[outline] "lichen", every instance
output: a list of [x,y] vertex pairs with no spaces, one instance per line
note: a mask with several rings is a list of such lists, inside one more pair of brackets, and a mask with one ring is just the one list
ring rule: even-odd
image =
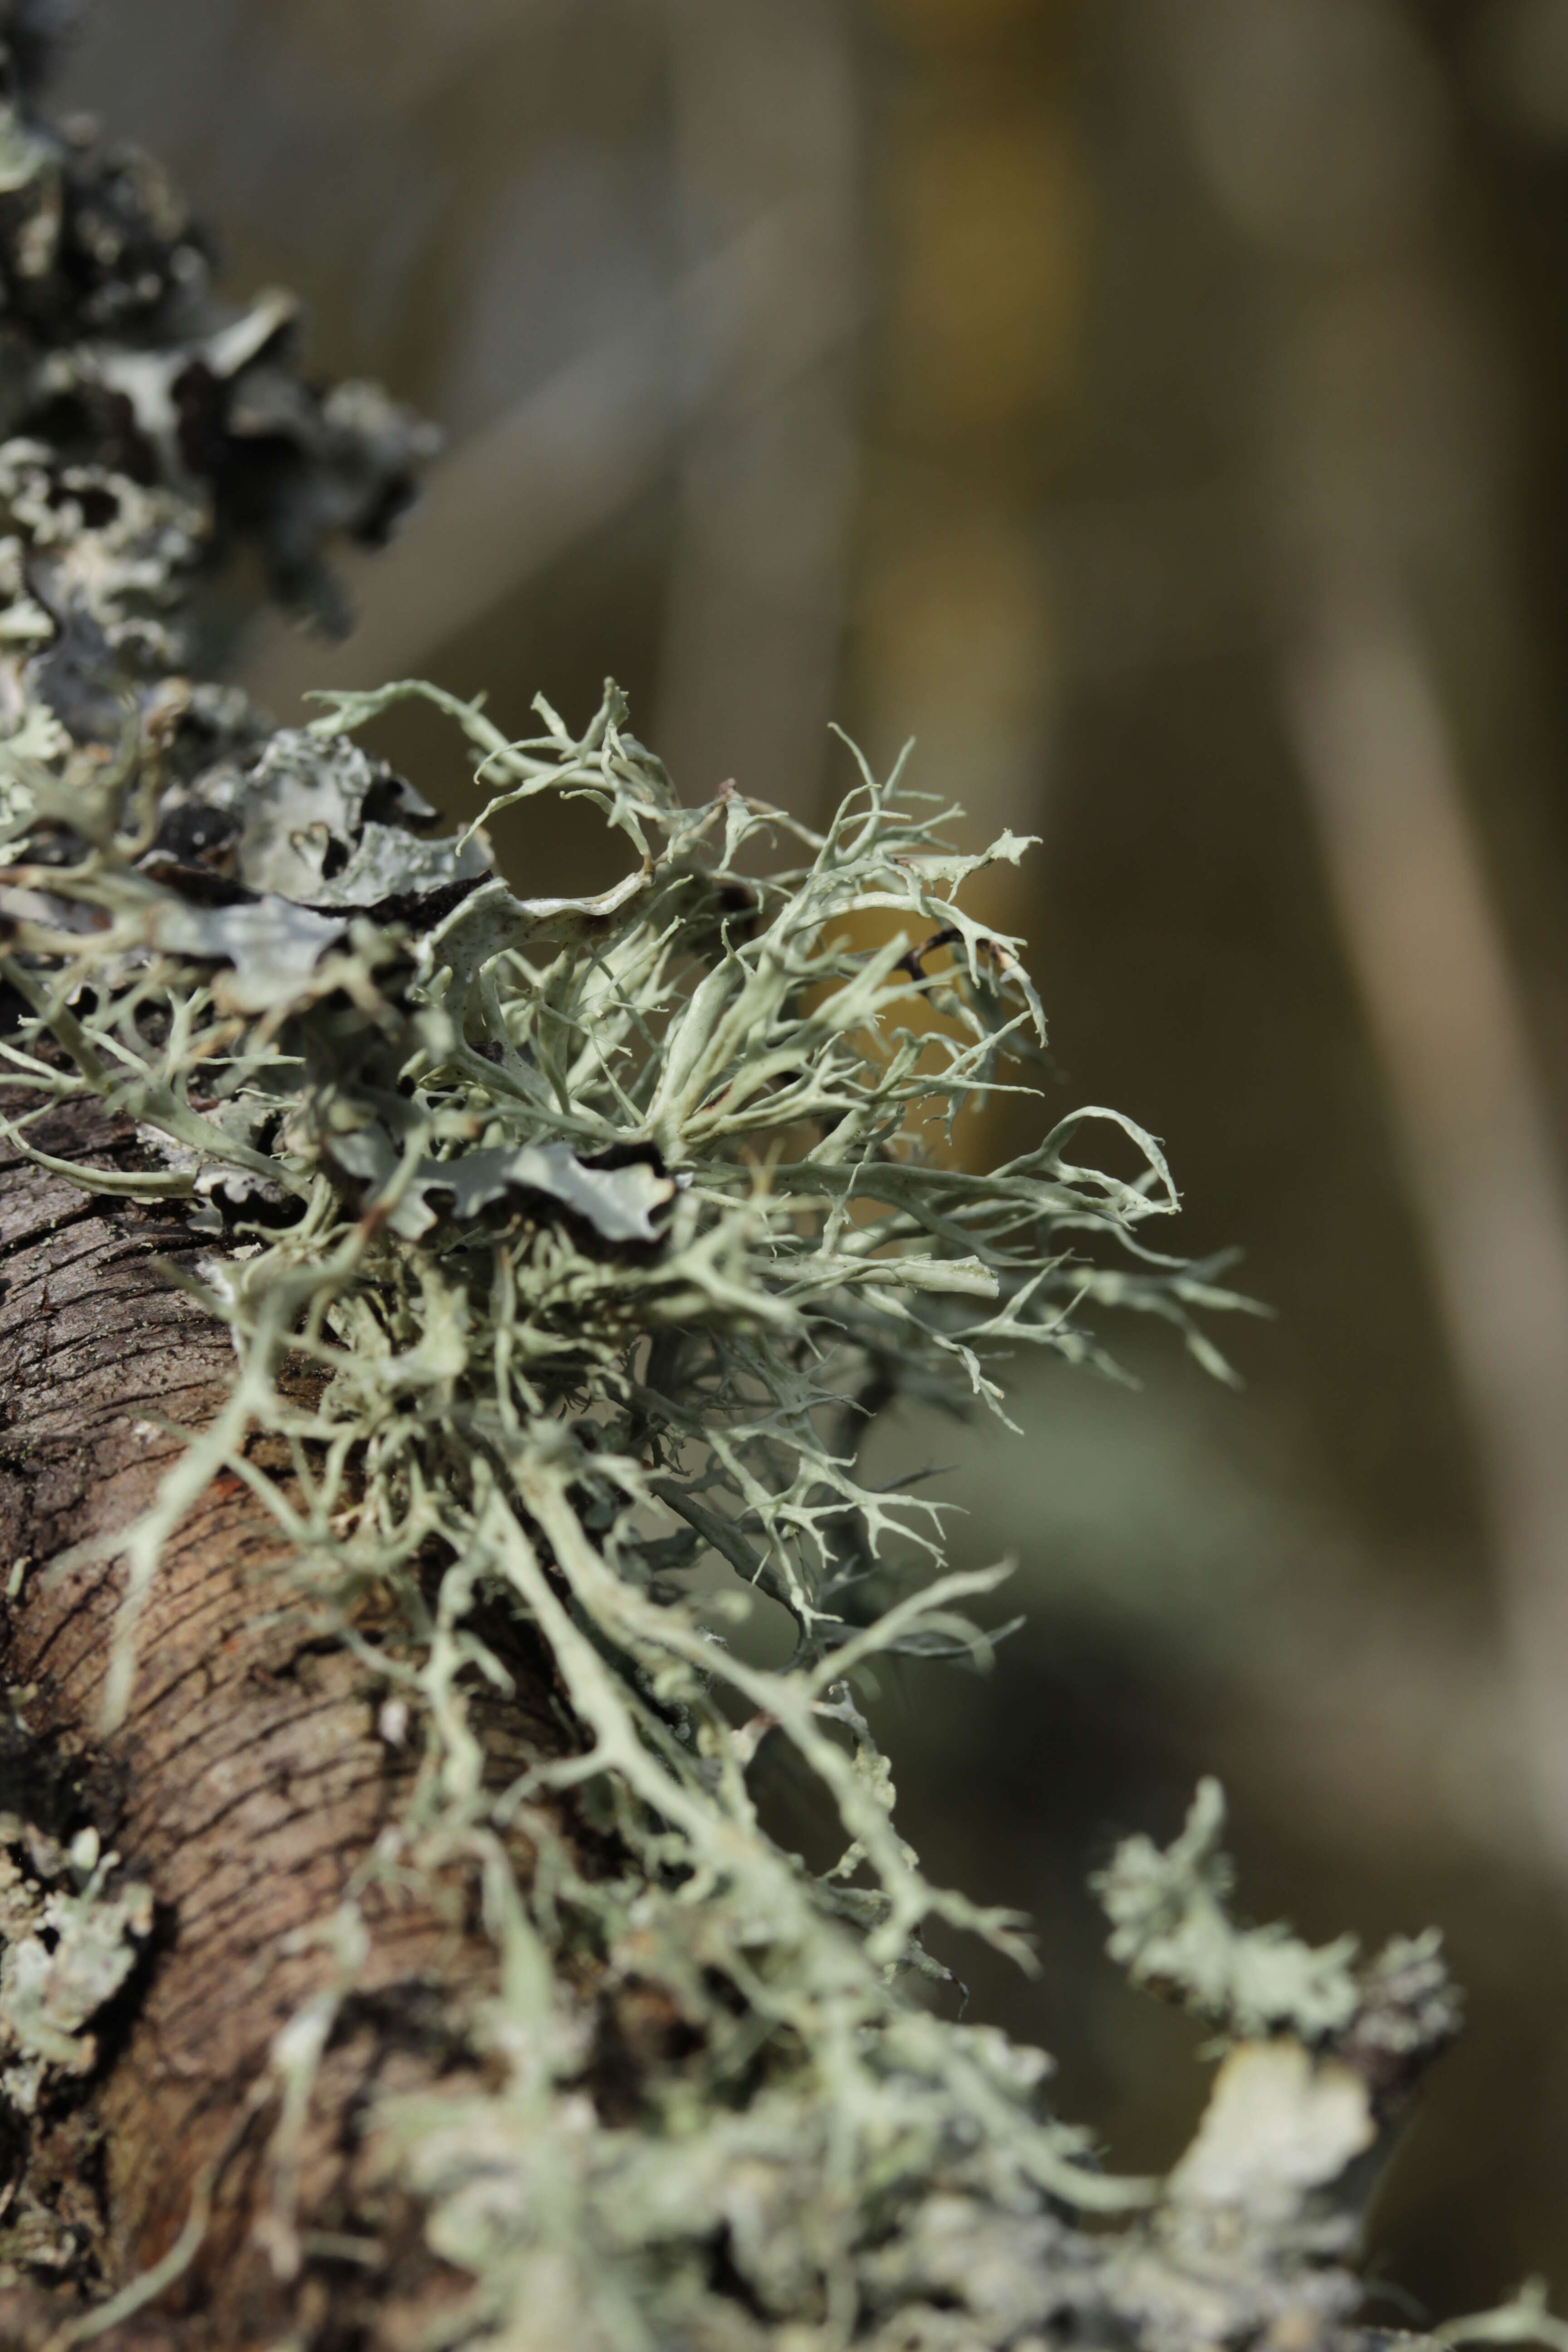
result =
[[[1029,1084],[1045,1026],[1020,948],[967,911],[963,886],[1026,843],[958,855],[942,805],[847,754],[847,797],[820,831],[730,789],[693,808],[632,733],[617,690],[577,734],[542,700],[537,735],[510,742],[474,704],[412,682],[337,698],[308,729],[276,731],[234,691],[184,677],[198,581],[231,536],[249,530],[279,592],[331,614],[320,543],[331,527],[377,533],[428,439],[369,387],[310,392],[294,372],[286,301],[221,311],[184,207],[145,160],[61,140],[32,104],[52,11],[0,0],[0,269],[7,301],[0,383],[0,975],[16,1007],[0,1052],[14,1148],[93,1190],[179,1203],[208,1255],[188,1284],[237,1350],[225,1407],[176,1456],[147,1516],[108,1538],[122,1583],[101,1728],[112,1735],[135,1686],[139,1624],[170,1534],[218,1473],[244,1480],[285,1535],[314,1638],[347,1643],[384,1679],[384,1735],[419,1759],[407,1800],[322,1922],[331,1979],[279,2034],[257,2091],[276,2116],[261,2238],[285,2280],[312,2259],[294,2200],[311,2086],[368,1951],[373,1890],[468,1873],[497,1959],[493,1990],[450,2019],[477,2064],[368,2118],[384,2177],[418,2197],[431,2248],[472,2282],[438,2338],[552,2352],[720,2351],[1037,2352],[1043,2345],[1354,2344],[1356,2219],[1393,2116],[1454,2018],[1435,1944],[1400,1943],[1369,1964],[1232,1925],[1214,1792],[1167,1854],[1134,1841],[1104,1876],[1117,1952],[1140,1978],[1190,1997],[1232,2042],[1194,2145],[1166,2182],[1119,2179],[1049,2105],[1047,2057],[962,2020],[921,1935],[936,1920],[1030,1960],[1022,1922],[931,1880],[896,1825],[894,1781],[864,1709],[868,1675],[888,1655],[988,1657],[984,1607],[1006,1572],[947,1568],[940,1499],[869,1482],[860,1444],[876,1414],[902,1395],[1005,1416],[1000,1366],[1021,1348],[1101,1363],[1100,1309],[1157,1315],[1221,1370],[1199,1316],[1240,1306],[1218,1273],[1151,1246],[1178,1197],[1158,1142],[1121,1113],[1080,1107],[1004,1166],[976,1171],[952,1146],[961,1112]],[[82,1852],[75,1893],[44,1871],[7,1883],[21,1941],[55,1949],[4,1979],[23,2106],[38,2066],[74,2069],[144,1935],[145,1899]],[[550,793],[595,806],[624,847],[624,877],[596,898],[525,898],[493,870],[482,827],[496,810]],[[411,696],[444,710],[475,761],[473,822],[454,840],[354,734]],[[475,1701],[507,1702],[506,1624],[542,1644],[561,1699],[564,1746],[499,1790],[488,1777]],[[749,1776],[764,1740],[787,1747],[837,1819],[837,1857],[814,1867],[760,1816]],[[154,1147],[142,1168],[74,1170],[35,1140],[41,1113],[85,1096]],[[651,1998],[679,2030],[639,2070],[630,2115],[600,2095],[602,2018],[620,1997]],[[75,2329],[105,2331],[163,2289],[201,2242],[206,2177],[163,2261]],[[1091,1164],[1097,1127],[1142,1163],[1135,1181]],[[767,1617],[788,1629],[782,1664],[751,1639]],[[176,401],[205,424],[190,440],[167,430]]]
[[98,2059],[98,2045],[90,2026],[128,1979],[153,1927],[153,1900],[148,1885],[124,1877],[114,1853],[100,1853],[97,1832],[85,1828],[67,1848],[14,1813],[0,1811],[0,2096],[23,2116],[34,2115],[48,2081],[89,2074]]
[[1288,2030],[1311,2043],[1343,2032],[1359,2005],[1360,1990],[1353,1964],[1359,1946],[1352,1936],[1314,1950],[1277,1924],[1238,1932],[1225,1909],[1234,1876],[1220,1843],[1225,1822],[1224,1797],[1217,1782],[1207,1779],[1201,1784],[1182,1835],[1163,1853],[1144,1836],[1126,1840],[1094,1885],[1114,1927],[1108,1949],[1136,1982],[1175,1994],[1207,2018],[1245,2037]]
[[[7,759],[50,854],[13,859],[11,974],[30,1005],[5,1058],[44,1105],[88,1090],[162,1140],[165,1173],[123,1183],[191,1200],[213,1243],[198,1294],[239,1351],[230,1404],[175,1465],[151,1515],[116,1538],[127,1568],[104,1728],[129,1699],[139,1613],[174,1524],[219,1470],[246,1479],[289,1538],[303,1598],[352,1641],[356,1600],[374,1587],[401,1612],[377,1655],[426,1759],[405,1817],[364,1861],[351,1894],[463,1858],[479,1875],[501,1990],[468,2028],[498,2087],[388,2105],[378,2119],[388,2163],[426,2203],[432,2248],[475,2277],[468,2330],[526,2326],[528,2344],[840,2342],[1009,2344],[1039,2326],[1152,2324],[1204,2196],[1110,2177],[1041,2100],[1047,2062],[910,2000],[932,1971],[920,1933],[939,1918],[1028,1958],[1016,1921],[931,1882],[894,1825],[892,1780],[856,1693],[882,1655],[987,1652],[966,1612],[1005,1572],[946,1570],[938,1502],[864,1483],[858,1444],[874,1412],[900,1392],[1002,1413],[997,1356],[1026,1345],[1092,1360],[1097,1303],[1192,1318],[1238,1301],[1143,1236],[1177,1200],[1158,1144],[1117,1113],[1078,1110],[1022,1156],[987,1173],[960,1166],[946,1141],[965,1104],[1025,1080],[1044,1024],[1017,947],[969,918],[958,893],[988,862],[946,845],[943,811],[863,768],[835,822],[819,834],[734,792],[689,809],[632,735],[615,689],[581,738],[542,704],[539,736],[508,743],[476,708],[406,685],[335,700],[306,735],[275,737],[253,764],[263,816],[247,816],[248,774],[183,764],[181,821],[212,841],[201,875],[160,846],[163,802],[142,760]],[[625,881],[595,899],[525,899],[474,863],[477,824],[433,885],[405,805],[349,734],[404,694],[436,700],[469,739],[494,809],[546,790],[590,797],[631,846]],[[1361,2000],[1345,1948],[1305,1968],[1317,2003],[1245,1989],[1288,1948],[1228,1927],[1212,1797],[1170,1856],[1124,1851],[1107,1883],[1121,1929],[1172,1978],[1202,1924],[1198,1990],[1244,2033],[1293,2024],[1319,2043],[1349,2028]],[[549,1644],[574,1727],[568,1753],[494,1790],[469,1717],[473,1690],[510,1686],[479,1603],[525,1618]],[[689,2033],[689,2054],[649,2074],[635,2124],[595,2114],[592,2037],[563,1959],[583,1948],[610,1985],[655,1987]],[[841,1853],[814,1872],[759,1821],[746,1776],[763,1738],[787,1742],[837,1809]],[[1277,2193],[1246,2239],[1254,2295],[1289,2302],[1326,2249]],[[285,898],[280,859],[310,888],[351,871],[373,803],[389,897],[358,905]],[[577,1869],[544,1801],[570,1789],[614,1834],[619,1867]],[[1132,1182],[1083,1164],[1078,1140],[1098,1119],[1137,1145],[1146,1173]],[[327,2012],[274,2059],[298,2108],[331,2022]],[[793,1627],[786,1663],[764,1667],[736,1635],[771,1603]],[[288,1446],[288,1478],[259,1470],[245,1444],[258,1426]],[[1091,2241],[1077,2216],[1144,2212],[1127,2239]],[[1286,2175],[1305,2193],[1339,2168],[1317,2151]],[[719,2247],[742,2292],[710,2284]]]

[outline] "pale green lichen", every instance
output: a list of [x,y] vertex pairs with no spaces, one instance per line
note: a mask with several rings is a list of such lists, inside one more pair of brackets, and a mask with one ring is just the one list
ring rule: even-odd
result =
[[50,2077],[82,2077],[97,2063],[98,2045],[90,2025],[125,1984],[153,1928],[153,1890],[120,1874],[118,1855],[100,1853],[97,1833],[89,1828],[66,1848],[18,1815],[0,1811],[0,2095],[23,2116],[32,2115]]
[[[855,1693],[879,1656],[987,1651],[965,1612],[1005,1571],[945,1572],[938,1504],[864,1483],[857,1449],[872,1413],[901,1392],[1002,1412],[997,1356],[1024,1345],[1093,1360],[1085,1315],[1105,1302],[1167,1316],[1206,1354],[1193,1312],[1239,1302],[1142,1237],[1177,1202],[1159,1146],[1117,1113],[1076,1111],[1024,1156],[984,1174],[959,1165],[947,1141],[965,1104],[1023,1081],[1044,1025],[1016,949],[965,913],[957,892],[989,859],[954,855],[931,803],[866,772],[820,835],[733,792],[690,810],[632,736],[615,689],[581,739],[543,706],[539,737],[510,744],[475,707],[408,685],[350,698],[243,770],[186,768],[174,806],[185,830],[226,817],[233,889],[220,905],[163,842],[172,812],[141,760],[8,759],[56,852],[11,867],[12,976],[32,1009],[5,1057],[47,1105],[88,1089],[160,1141],[163,1170],[122,1185],[185,1198],[213,1240],[199,1293],[239,1351],[229,1404],[174,1467],[150,1516],[121,1537],[126,1583],[105,1719],[119,1720],[132,1685],[137,1619],[173,1526],[220,1468],[246,1479],[290,1538],[304,1605],[355,1643],[354,1603],[374,1586],[401,1614],[373,1653],[425,1759],[405,1819],[364,1858],[338,1923],[342,1980],[273,2053],[287,2130],[295,2130],[363,1941],[365,1890],[462,1860],[479,1872],[500,1990],[468,2025],[488,2086],[385,2106],[377,2124],[386,2163],[426,2203],[431,2245],[476,2282],[457,2331],[532,2346],[1016,2345],[1063,2330],[1194,2336],[1179,2284],[1202,2201],[1100,2173],[1086,2139],[1042,2104],[1047,2061],[911,2002],[935,1917],[1028,1957],[1015,1920],[931,1883],[893,1822],[893,1782]],[[1345,1947],[1315,1958],[1226,1922],[1214,1798],[1169,1856],[1125,1849],[1107,1882],[1131,1960],[1192,1982],[1240,2032],[1347,2030],[1365,1997]],[[435,845],[347,734],[406,694],[437,701],[470,740],[494,809],[545,790],[589,797],[630,845],[631,870],[597,899],[528,899],[474,872],[482,835]],[[529,1621],[549,1647],[571,1717],[569,1747],[500,1791],[486,1782],[470,1696],[510,1685],[477,1610],[482,1600]],[[593,2029],[560,1961],[587,1948],[605,1982],[656,1987],[691,2032],[691,2054],[647,2074],[636,2123],[605,2122],[590,2095]],[[1257,2313],[1349,2311],[1354,2285],[1276,2198],[1210,2294]],[[843,1851],[816,1873],[759,1822],[746,1776],[763,1738],[786,1741],[837,1807]],[[552,1804],[569,1789],[614,1835],[622,1864],[585,1875],[559,1837]],[[787,1613],[794,1650],[770,1668],[731,1634],[760,1601]],[[1078,1137],[1110,1120],[1145,1161],[1134,1182],[1080,1163]],[[298,2263],[289,2163],[279,2158],[268,2234],[276,2263]],[[269,1476],[245,1450],[256,1426],[285,1441],[290,1475]],[[1077,2215],[1142,2215],[1118,2239],[1088,2237]],[[374,866],[377,899],[343,900],[344,877]]]
[[1310,2043],[1343,2032],[1358,2008],[1362,1993],[1355,1968],[1357,1939],[1347,1935],[1321,1948],[1308,1947],[1278,1924],[1238,1931],[1226,1910],[1235,1874],[1222,1846],[1226,1802],[1216,1780],[1201,1783],[1182,1835],[1163,1852],[1142,1835],[1126,1840],[1094,1884],[1114,1928],[1108,1949],[1135,1981],[1182,1998],[1206,2018],[1246,2038],[1289,2030]]
[[1201,1781],[1180,1837],[1163,1851],[1142,1834],[1125,1840],[1092,1883],[1113,1926],[1108,1951],[1137,1984],[1184,2004],[1230,2036],[1248,2040],[1286,2032],[1308,2046],[1331,2046],[1354,2028],[1389,2058],[1419,2047],[1440,2048],[1458,2029],[1458,2008],[1436,1933],[1394,1937],[1371,1962],[1358,1965],[1359,1941],[1347,1934],[1322,1947],[1311,1948],[1280,1924],[1239,1927],[1228,1914],[1235,1873],[1222,1844],[1226,1806],[1217,1780]]

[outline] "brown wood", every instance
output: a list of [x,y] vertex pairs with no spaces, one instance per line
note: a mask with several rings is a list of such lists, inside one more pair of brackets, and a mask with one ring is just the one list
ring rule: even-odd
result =
[[[122,1730],[100,1746],[95,1729],[121,1581],[120,1566],[102,1558],[49,1582],[47,1566],[69,1548],[128,1527],[147,1505],[180,1440],[152,1426],[151,1416],[197,1427],[216,1414],[234,1360],[229,1335],[171,1285],[158,1260],[192,1264],[202,1248],[174,1211],[84,1192],[0,1146],[0,1577],[23,1554],[32,1562],[0,1631],[0,1667],[37,1738],[36,1774],[67,1779],[79,1806],[157,1898],[154,1948],[121,2004],[84,2107],[40,2116],[27,2160],[35,2189],[71,2195],[89,2215],[102,2282],[118,2284],[163,2254],[181,2231],[201,2169],[229,2148],[203,2258],[166,2300],[184,2317],[134,2323],[122,2340],[234,2345],[268,2342],[332,2311],[331,2341],[399,2344],[440,2282],[414,2227],[398,2220],[368,2175],[362,2117],[374,2089],[425,2082],[459,2063],[448,2023],[456,2000],[485,1984],[491,1957],[466,1914],[469,1892],[458,1883],[372,1916],[373,1952],[329,2051],[314,2103],[301,2184],[305,2228],[379,2234],[391,2250],[383,2268],[308,2265],[296,2281],[280,2280],[255,2232],[271,2110],[258,2110],[231,2145],[274,2034],[333,1967],[320,1943],[290,1952],[288,1941],[329,1919],[348,1875],[395,1809],[416,1759],[377,1734],[386,1680],[309,1622],[277,1528],[240,1479],[216,1478],[171,1542],[143,1622],[133,1703]],[[72,1105],[30,1130],[40,1148],[120,1170],[142,1164],[134,1133],[89,1105]],[[488,1727],[498,1769],[562,1744],[541,1662],[522,1660],[519,1699]],[[35,2340],[39,2299],[0,2298],[0,2345]]]

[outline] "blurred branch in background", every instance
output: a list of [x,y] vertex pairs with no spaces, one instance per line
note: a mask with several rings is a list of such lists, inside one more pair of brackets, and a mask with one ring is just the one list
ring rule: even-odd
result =
[[[799,272],[800,223],[786,208],[753,220],[726,248],[695,269],[649,317],[573,362],[462,444],[437,467],[390,562],[346,558],[342,567],[357,618],[352,635],[342,647],[323,644],[269,614],[255,623],[234,665],[238,677],[266,706],[289,718],[302,694],[316,686],[366,687],[428,667],[442,646],[632,501],[670,460],[681,416],[700,407],[765,331],[775,289]],[[796,349],[796,362],[806,366],[819,349]]]
[[[885,257],[876,384],[869,416],[854,685],[858,725],[883,761],[911,734],[918,743],[918,778],[962,803],[973,843],[1038,827],[1055,709],[1056,636],[1041,523],[1064,412],[1075,387],[1088,204],[1071,110],[1077,9],[1014,0],[879,0],[873,16],[888,35],[886,101],[879,110],[876,173]],[[1001,924],[1019,918],[1038,871],[994,869],[986,911]]]
[[747,790],[805,814],[815,814],[836,694],[857,448],[851,342],[860,307],[859,103],[847,14],[837,0],[669,0],[677,205],[682,237],[693,266],[767,218],[789,222],[721,349],[699,340],[688,362],[707,386],[680,424],[678,510],[668,585],[658,700],[650,736],[687,792],[700,797],[727,774],[740,774]]
[[744,766],[748,789],[807,813],[815,807],[837,677],[847,519],[855,476],[850,364],[858,314],[857,95],[845,12],[827,0],[670,0],[667,21],[673,97],[676,207],[689,268],[672,293],[459,445],[437,471],[392,564],[360,563],[349,583],[359,619],[342,649],[314,645],[270,617],[258,621],[238,661],[239,675],[263,702],[285,714],[316,684],[361,685],[430,667],[443,647],[632,503],[674,465],[679,476],[678,518],[669,567],[659,698],[649,732],[693,791]]
[[1568,1209],[1506,947],[1491,909],[1435,687],[1407,616],[1351,573],[1324,580],[1290,667],[1289,702],[1336,908],[1387,1076],[1390,1098],[1477,1448],[1541,1832],[1562,1892],[1568,1895]]
[[1485,335],[1441,254],[1439,200],[1454,164],[1452,119],[1415,11],[1395,0],[1207,0],[1172,13],[1194,148],[1228,219],[1267,262],[1264,427],[1286,604],[1302,608],[1288,653],[1287,711],[1348,958],[1386,1075],[1389,1102],[1472,1436],[1540,1825],[1561,1894],[1568,1895],[1568,1208],[1507,943],[1492,906],[1437,678],[1416,614],[1444,573],[1463,575],[1474,610],[1497,601],[1495,416],[1477,383]]

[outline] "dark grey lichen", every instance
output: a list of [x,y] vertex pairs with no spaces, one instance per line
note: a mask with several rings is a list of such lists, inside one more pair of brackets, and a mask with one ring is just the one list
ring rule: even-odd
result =
[[[1379,2092],[1354,2043],[1367,2000],[1346,1946],[1322,1955],[1229,1926],[1214,1792],[1171,1853],[1125,1848],[1105,1888],[1134,1970],[1184,1988],[1244,2037],[1203,2128],[1169,2184],[1115,2179],[1044,2103],[1045,2059],[910,2004],[925,1923],[940,1917],[1026,1956],[1016,1922],[931,1883],[894,1825],[892,1780],[854,1694],[883,1654],[987,1648],[964,1612],[1004,1572],[943,1572],[938,1507],[865,1482],[856,1459],[867,1406],[905,1390],[1001,1412],[996,1352],[1027,1343],[1085,1359],[1097,1300],[1189,1319],[1228,1296],[1141,1238],[1176,1202],[1158,1146],[1114,1113],[1078,1111],[1023,1157],[986,1174],[957,1165],[944,1141],[954,1111],[1003,1083],[1043,1026],[1016,946],[968,919],[957,894],[984,864],[944,845],[941,812],[867,772],[821,835],[727,792],[691,810],[631,735],[615,690],[582,738],[550,713],[522,745],[444,696],[498,802],[547,790],[589,794],[632,845],[626,881],[594,900],[520,898],[467,843],[429,893],[420,812],[347,739],[407,687],[342,700],[310,730],[169,791],[233,819],[192,865],[153,854],[165,803],[142,761],[9,755],[14,808],[81,850],[37,866],[18,837],[0,900],[13,925],[8,971],[29,1007],[5,1057],[46,1102],[89,1089],[164,1140],[160,1193],[197,1195],[215,1244],[201,1293],[239,1350],[230,1405],[170,1474],[153,1514],[123,1535],[126,1598],[108,1688],[110,1728],[131,1694],[139,1611],[177,1518],[220,1469],[243,1476],[278,1515],[321,1622],[374,1586],[403,1611],[396,1696],[430,1757],[408,1812],[366,1863],[365,1885],[466,1859],[482,1874],[503,1990],[467,2027],[490,2087],[384,2108],[384,2162],[425,2200],[432,2248],[474,2277],[468,2331],[528,2325],[529,2344],[1016,2346],[1070,2335],[1173,2346],[1352,2314],[1357,2168],[1384,2130]],[[548,1645],[577,1731],[572,1752],[495,1794],[469,1717],[473,1678],[508,1687],[478,1603],[527,1619]],[[585,1940],[607,1980],[655,1987],[684,2023],[690,2054],[648,2079],[635,2126],[596,2114],[594,2034],[561,1961]],[[815,1874],[758,1822],[746,1774],[763,1737],[787,1741],[837,1808],[843,1852]],[[584,1879],[542,1801],[568,1787],[604,1811],[626,1865]],[[396,909],[326,906],[373,821],[391,840]],[[794,1654],[769,1670],[724,1638],[763,1593],[790,1615]],[[1420,2006],[1434,1988],[1383,1970],[1379,2015],[1404,2022],[1412,2064],[1444,2039]],[[1135,1141],[1149,1176],[1132,1183],[1080,1164],[1079,1139],[1100,1118]],[[297,2113],[326,2030],[317,2016],[273,2058]],[[257,1425],[289,1444],[292,1478],[275,1486],[245,1450]],[[507,1832],[523,1825],[539,1874],[519,1881]],[[249,1186],[272,1203],[266,1224],[247,1223]],[[867,1610],[868,1574],[897,1596]]]
[[177,666],[195,573],[241,538],[256,544],[273,591],[292,607],[335,626],[347,618],[322,552],[334,535],[375,544],[387,534],[436,443],[432,431],[373,384],[349,383],[319,391],[299,371],[300,315],[293,298],[273,290],[238,310],[214,294],[211,244],[163,171],[137,148],[105,142],[79,120],[62,131],[38,115],[34,100],[41,70],[71,11],[16,0],[0,14],[0,509],[7,535],[0,548],[13,641],[47,646],[37,694],[78,734],[112,740],[117,721],[100,653],[104,642],[134,671]]

